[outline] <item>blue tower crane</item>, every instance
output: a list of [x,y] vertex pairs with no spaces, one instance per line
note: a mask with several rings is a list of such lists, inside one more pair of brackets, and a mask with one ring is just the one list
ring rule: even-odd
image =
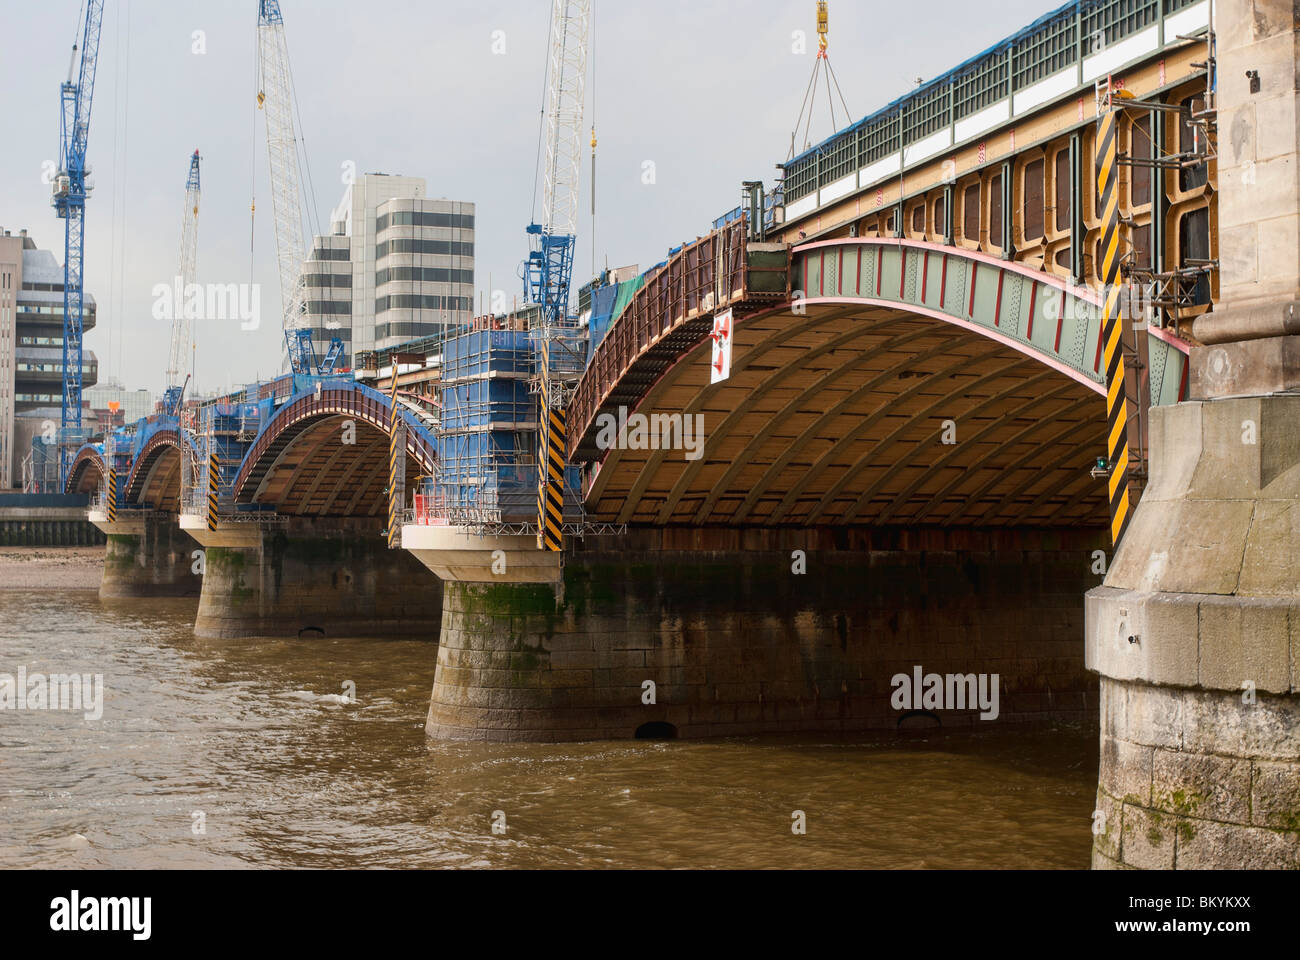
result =
[[[89,191],[86,182],[86,153],[104,5],[103,0],[86,0],[79,71],[61,85],[61,115],[60,170],[54,180],[52,202],[57,216],[65,221],[64,310],[62,358],[62,407],[60,436],[60,490],[65,484],[75,451],[82,441],[82,388],[84,289],[84,225],[85,203]],[[74,41],[72,70],[76,69],[77,46]]]

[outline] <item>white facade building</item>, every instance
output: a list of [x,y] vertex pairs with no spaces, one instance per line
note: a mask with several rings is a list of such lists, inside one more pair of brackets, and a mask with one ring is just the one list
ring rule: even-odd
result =
[[331,235],[315,237],[303,269],[306,286],[306,315],[319,355],[334,336],[344,340],[346,366],[357,353],[385,348],[467,324],[472,315],[474,274],[474,204],[427,197],[425,179],[372,173],[359,176],[331,217]]

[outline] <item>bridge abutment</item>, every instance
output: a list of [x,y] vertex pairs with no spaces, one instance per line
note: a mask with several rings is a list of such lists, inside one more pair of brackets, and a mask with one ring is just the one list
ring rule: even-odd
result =
[[1087,596],[1087,665],[1101,674],[1102,727],[1098,804],[1100,833],[1094,845],[1094,867],[1300,867],[1300,591],[1300,396],[1273,396],[1186,403],[1152,409],[1153,476],[1103,586]]
[[437,640],[443,594],[440,582],[406,551],[389,549],[374,520],[290,518],[286,523],[222,522],[216,531],[195,533],[205,545],[205,569],[195,631],[199,637],[403,637]]
[[549,741],[632,738],[652,724],[687,737],[806,731],[833,732],[918,725],[968,729],[981,724],[977,709],[946,710],[908,717],[891,703],[896,674],[998,674],[998,722],[1082,718],[1097,709],[1076,639],[1084,616],[1078,597],[1090,581],[1094,535],[1044,533],[897,535],[851,545],[785,532],[724,533],[725,544],[708,542],[715,531],[633,531],[614,548],[580,549],[566,560],[561,584],[445,582],[441,646],[425,732],[434,738]]
[[199,549],[198,543],[177,526],[177,516],[149,511],[136,516],[120,516],[116,521],[108,521],[106,516],[92,511],[91,520],[107,537],[103,571],[99,595],[104,598],[126,598],[180,596],[198,596],[202,583],[196,571],[194,552]]
[[1104,585],[1087,596],[1087,664],[1101,675],[1102,727],[1094,866],[1152,868],[1298,868],[1300,862],[1300,546],[1300,185],[1295,178],[1300,100],[1295,81],[1300,41],[1292,3],[1273,0],[1222,0],[1216,5],[1220,293],[1214,311],[1195,319],[1191,367],[1191,402],[1151,409],[1151,476]]

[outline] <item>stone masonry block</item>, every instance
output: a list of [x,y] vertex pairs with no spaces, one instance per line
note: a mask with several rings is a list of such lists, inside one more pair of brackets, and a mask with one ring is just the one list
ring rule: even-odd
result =
[[1251,824],[1294,831],[1300,831],[1300,762],[1255,761],[1252,765],[1251,792]]
[[1156,748],[1103,736],[1101,741],[1100,784],[1102,790],[1116,798],[1146,806],[1150,804],[1152,785],[1152,771],[1153,755]]
[[1173,750],[1158,749],[1154,752],[1152,771],[1152,798],[1150,806],[1164,812],[1188,817],[1246,823],[1249,817],[1251,778],[1249,761]]
[[1287,692],[1290,685],[1290,669],[1289,604],[1236,597],[1206,597],[1200,606],[1199,682],[1202,687],[1240,692],[1245,681],[1253,682],[1257,690],[1279,693]]
[[1122,827],[1121,850],[1122,861],[1128,865],[1144,869],[1170,869],[1174,866],[1175,848],[1174,834],[1175,818],[1171,815],[1149,810],[1137,805],[1125,803],[1122,807]]
[[1085,662],[1087,667],[1113,679],[1128,680],[1140,679],[1155,684],[1191,685],[1197,681],[1197,651],[1198,597],[1159,593],[1155,594],[1101,587],[1088,592],[1085,601]]

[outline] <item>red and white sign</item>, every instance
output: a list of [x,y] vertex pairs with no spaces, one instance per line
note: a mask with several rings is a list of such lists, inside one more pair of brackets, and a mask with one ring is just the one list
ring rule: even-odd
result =
[[732,358],[733,318],[731,309],[715,315],[711,334],[712,344],[711,383],[715,384],[729,378]]

